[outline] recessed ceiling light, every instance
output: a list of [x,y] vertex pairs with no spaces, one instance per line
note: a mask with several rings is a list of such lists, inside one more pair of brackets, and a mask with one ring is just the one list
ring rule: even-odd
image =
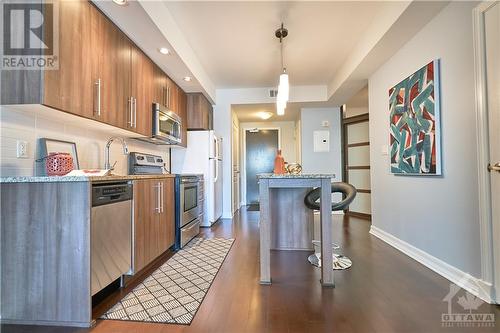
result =
[[184,81],[189,82],[191,81],[191,77],[189,76],[185,76],[183,79]]
[[272,117],[273,113],[269,112],[267,112],[261,111],[263,112],[258,112],[257,116],[264,120],[266,120]]
[[164,47],[163,47],[159,49],[159,52],[162,54],[166,55],[170,54],[170,53],[169,49],[168,49]]
[[113,0],[114,3],[118,5],[123,6],[128,5],[128,0]]

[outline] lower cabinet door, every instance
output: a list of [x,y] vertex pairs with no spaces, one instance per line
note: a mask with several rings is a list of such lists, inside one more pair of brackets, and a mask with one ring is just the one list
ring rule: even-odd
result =
[[134,273],[136,273],[145,267],[174,244],[175,226],[175,208],[174,185],[174,178],[163,179],[138,180],[134,182]]
[[133,249],[134,257],[134,272],[136,273],[146,266],[155,258],[156,238],[151,236],[158,232],[157,223],[158,220],[159,196],[158,182],[154,180],[139,180],[134,182],[134,230]]
[[174,179],[172,178],[161,180],[162,199],[163,203],[162,210],[160,214],[159,227],[159,239],[158,241],[159,247],[158,249],[160,254],[164,252],[174,244],[175,226],[175,208],[174,185]]

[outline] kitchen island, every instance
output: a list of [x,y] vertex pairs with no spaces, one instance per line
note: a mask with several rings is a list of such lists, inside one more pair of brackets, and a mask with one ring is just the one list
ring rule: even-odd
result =
[[[259,182],[260,206],[260,270],[261,274],[260,281],[261,284],[271,284],[271,276],[270,251],[273,243],[273,239],[277,239],[287,237],[284,233],[284,229],[272,228],[273,224],[278,223],[284,224],[283,218],[279,221],[280,218],[272,212],[279,206],[281,211],[286,210],[292,212],[298,207],[304,207],[304,199],[303,195],[297,195],[298,190],[321,187],[321,195],[320,199],[321,205],[320,214],[321,238],[321,255],[322,259],[321,276],[321,282],[324,287],[334,287],[332,251],[331,197],[331,182],[335,175],[331,174],[302,174],[294,175],[258,174]],[[281,192],[280,196],[284,198],[289,190],[289,197],[296,198],[293,200],[281,201],[280,203],[276,202],[276,195],[278,191]],[[312,221],[305,217],[301,223],[312,228]],[[283,202],[287,202],[288,207],[283,207]],[[273,232],[281,234],[279,235],[272,235]],[[290,220],[290,224],[298,222]],[[306,235],[303,239],[308,239]]]

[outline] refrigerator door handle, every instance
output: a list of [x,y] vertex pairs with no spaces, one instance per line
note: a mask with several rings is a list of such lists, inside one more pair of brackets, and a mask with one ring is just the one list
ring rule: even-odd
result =
[[213,182],[216,183],[218,179],[218,163],[217,159],[213,159],[214,164],[215,176]]
[[213,137],[214,151],[214,158],[217,159],[218,157],[218,144],[217,139],[214,135]]

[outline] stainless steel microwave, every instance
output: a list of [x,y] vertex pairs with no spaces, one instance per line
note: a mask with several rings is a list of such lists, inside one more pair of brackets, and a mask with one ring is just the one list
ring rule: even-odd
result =
[[182,122],[180,117],[172,111],[157,103],[152,104],[152,136],[149,138],[138,138],[141,140],[161,145],[180,145],[182,140],[181,134]]

